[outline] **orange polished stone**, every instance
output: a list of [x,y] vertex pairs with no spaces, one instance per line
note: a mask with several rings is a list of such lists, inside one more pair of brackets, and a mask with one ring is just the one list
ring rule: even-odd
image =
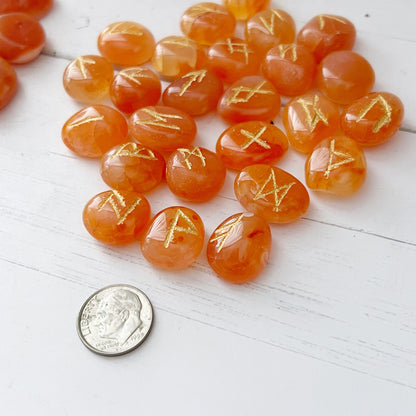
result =
[[40,23],[33,17],[25,13],[9,13],[0,15],[0,57],[2,57],[11,63],[18,64],[28,63],[38,57],[44,47],[46,39],[44,31]]
[[179,148],[168,157],[166,164],[166,179],[170,190],[181,199],[194,202],[203,202],[213,198],[219,191],[224,183],[226,173],[226,169],[220,158],[214,153],[202,147],[191,147],[189,148]]
[[113,68],[110,62],[106,59],[100,56],[92,55],[85,55],[78,57],[69,63],[64,72],[63,77],[63,85],[67,93],[73,98],[81,102],[90,103],[95,103],[107,98],[113,75]]
[[271,244],[272,240],[270,227],[266,221],[260,217],[250,213],[239,213],[231,216],[224,221],[215,229],[210,238],[207,247],[207,258],[208,262],[214,271],[222,278],[233,283],[244,283],[252,280],[259,275],[266,265],[270,256]]
[[186,36],[203,45],[211,45],[219,40],[223,40],[231,36],[234,31],[236,23],[235,17],[223,6],[212,2],[203,2],[194,5],[187,9],[181,18],[180,25],[182,31]]
[[350,21],[343,17],[339,16],[322,14],[314,17],[299,31],[297,38],[297,43],[302,45],[309,49],[314,55],[317,62],[319,62],[327,55],[332,52],[340,50],[351,50],[354,45],[356,37],[356,31],[354,26]]
[[240,79],[230,86],[224,93],[217,107],[219,115],[227,121],[231,123],[236,123],[253,120],[262,120],[269,121],[276,117],[280,110],[280,96],[277,92],[272,83],[263,77],[259,76],[248,76]]
[[342,196],[347,196],[352,194],[358,190],[364,182],[366,175],[366,161],[364,153],[358,143],[346,136],[333,136],[323,140],[313,149],[306,162],[305,171],[306,182],[309,188],[320,191]]
[[0,110],[6,106],[12,99],[16,93],[18,84],[17,76],[14,69],[7,61],[0,57]]
[[187,146],[191,144],[195,138],[197,129],[195,121],[186,113],[176,108],[165,106],[149,106],[138,110],[131,115],[129,121],[130,132],[131,136],[143,145],[161,152],[169,152],[181,147]]
[[38,19],[42,17],[48,13],[51,9],[53,5],[53,0],[0,0],[0,14],[3,14],[15,12],[20,12],[29,14]]
[[236,19],[241,20],[246,20],[250,18],[259,12],[265,9],[269,6],[270,0],[223,0],[222,2],[225,7],[233,14]]
[[279,93],[286,96],[296,96],[304,93],[309,89],[313,82],[316,74],[316,63],[314,57],[305,47],[294,44],[282,44],[272,48],[268,51],[263,63],[262,68],[264,74],[273,84]]
[[215,74],[205,69],[201,69],[189,73],[183,76],[169,85],[165,90],[162,98],[165,105],[177,108],[187,113],[192,116],[199,116],[208,113],[216,108],[223,91],[223,87],[222,83]]
[[375,79],[374,70],[366,59],[357,53],[350,51],[337,51],[329,54],[322,60],[318,68],[317,75],[317,87],[330,99],[339,104],[348,104],[357,99],[365,95],[372,89]]
[[259,163],[266,164],[273,164],[283,156],[288,148],[288,141],[284,133],[278,128],[272,124],[261,121],[248,121],[230,127],[221,134],[217,142],[216,151],[228,169],[240,170],[250,165]]
[[353,139],[363,146],[374,146],[383,143],[393,136],[399,128],[403,119],[404,113],[404,108],[400,99],[393,94],[385,92],[374,92],[355,101],[345,108],[341,120],[342,131],[349,137]]
[[84,157],[97,158],[101,157],[114,146],[125,142],[128,134],[128,125],[123,115],[113,108],[103,105],[93,105],[85,108],[77,112],[67,120],[62,129],[62,140],[67,147],[79,155]]
[[276,9],[269,9],[258,13],[247,22],[246,29],[246,38],[251,48],[253,48],[262,58],[271,48],[281,44],[287,44],[292,43],[295,39],[295,31],[296,29],[294,20],[289,14],[282,10]]
[[173,206],[165,209],[157,214],[153,219],[142,238],[141,243],[141,247],[143,255],[147,260],[155,266],[163,269],[172,270],[184,269],[194,262],[202,251],[205,233],[202,221],[198,214],[194,211],[188,208],[180,206]]
[[120,190],[129,190],[141,193],[148,192],[160,184],[164,177],[165,171],[165,162],[163,157],[155,151],[132,142],[116,146],[106,153],[101,160],[101,175],[105,183],[112,188]]
[[272,223],[289,223],[301,217],[306,211],[309,205],[309,196],[307,191],[303,184],[296,178],[287,172],[279,168],[263,164],[255,164],[245,168],[236,176],[234,185],[235,195],[244,208]]
[[86,205],[83,212],[83,221],[87,230],[94,238],[105,243],[117,245],[124,244],[132,242],[138,238],[150,219],[150,206],[146,198],[138,193],[129,191],[118,191],[112,190],[103,192],[93,197]]
[[122,70],[114,77],[110,87],[110,97],[115,106],[121,111],[127,113],[131,113],[142,107],[158,104],[161,93],[161,83],[157,74],[150,69],[145,67],[130,67]]
[[112,63],[121,66],[137,66],[149,61],[152,57],[155,45],[154,37],[148,29],[139,23],[127,21],[122,21],[113,23],[106,27],[99,35],[97,45],[100,53]]
[[245,76],[254,75],[258,74],[259,62],[258,58],[254,52],[244,40],[234,37],[232,37],[225,40],[217,42],[209,48],[207,56],[207,64],[208,68],[227,83],[232,83]]
[[339,129],[340,117],[338,106],[322,95],[314,93],[307,93],[300,96],[293,98],[285,107],[282,114],[283,123],[290,143],[296,150],[306,154],[310,153],[317,143],[323,139],[336,133]]

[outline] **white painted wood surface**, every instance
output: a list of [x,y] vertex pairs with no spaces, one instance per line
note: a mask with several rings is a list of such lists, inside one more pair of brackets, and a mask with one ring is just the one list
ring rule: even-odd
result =
[[[17,68],[21,87],[15,100],[0,113],[0,311],[2,331],[0,347],[0,411],[2,415],[108,415],[128,413],[154,415],[224,415],[381,416],[416,415],[416,190],[416,105],[415,97],[416,51],[416,3],[412,0],[349,1],[327,0],[271,1],[274,7],[283,8],[293,15],[299,28],[316,13],[335,13],[351,19],[358,29],[357,51],[363,53],[376,69],[376,90],[392,91],[401,97],[407,110],[402,130],[389,143],[366,152],[369,168],[368,179],[362,190],[349,199],[328,198],[311,192],[311,207],[304,218],[293,224],[273,227],[274,246],[270,264],[256,282],[240,286],[229,285],[215,277],[202,254],[194,267],[177,274],[153,269],[141,256],[138,243],[119,248],[107,247],[91,239],[80,222],[83,206],[90,197],[107,188],[100,178],[97,161],[82,159],[72,154],[61,142],[60,129],[65,120],[81,106],[66,96],[61,85],[62,72],[70,59],[80,54],[95,53],[97,33],[109,22],[128,18],[146,24],[157,38],[179,33],[178,22],[181,14],[194,0],[145,0],[56,0],[56,7],[43,21],[49,39],[45,52],[35,63]],[[156,318],[153,333],[140,349],[124,357],[108,359],[89,353],[77,338],[74,322],[82,302],[96,289],[118,282],[133,284],[146,292],[154,304]],[[229,173],[221,195],[208,204],[192,205],[203,218],[208,236],[225,217],[242,210],[232,192],[233,175]],[[211,115],[198,119],[198,144],[214,149],[216,138],[226,125]],[[148,196],[154,213],[179,201],[163,185]],[[303,180],[304,157],[291,150],[278,165]]]

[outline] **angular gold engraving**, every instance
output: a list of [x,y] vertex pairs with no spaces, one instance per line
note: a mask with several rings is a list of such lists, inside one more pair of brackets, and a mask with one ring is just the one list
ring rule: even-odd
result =
[[181,154],[184,157],[184,161],[188,169],[191,170],[192,166],[192,164],[189,159],[192,155],[195,156],[201,160],[201,163],[204,168],[206,165],[206,160],[201,151],[199,147],[195,147],[191,150],[184,148],[177,149]]
[[203,3],[192,6],[191,8],[187,14],[190,18],[195,19],[201,15],[205,13],[212,12],[214,13],[227,15],[227,12],[217,8],[215,4]]
[[77,127],[81,125],[86,124],[92,122],[99,121],[104,119],[104,116],[102,115],[98,116],[90,116],[75,122],[69,124],[68,127],[72,128]]
[[358,115],[357,119],[354,121],[359,122],[378,102],[382,106],[384,113],[382,117],[375,124],[372,129],[373,133],[377,133],[383,126],[388,125],[391,121],[392,108],[387,102],[381,95],[376,95],[378,96],[372,99],[368,106],[362,109]]
[[[109,204],[113,210],[118,220],[117,225],[122,225],[128,216],[135,208],[140,202],[142,198],[138,197],[129,207],[126,207],[126,203],[122,195],[120,195],[118,191],[113,190],[109,196],[104,200],[100,204],[98,207],[98,211],[104,210],[104,205]],[[124,214],[121,213],[124,211]]]
[[142,36],[143,34],[142,30],[134,23],[132,22],[120,22],[113,25],[109,28],[105,30],[103,34],[107,35],[116,34],[128,34],[136,36]]
[[[176,212],[175,216],[173,220],[170,224],[164,241],[164,247],[167,249],[174,238],[175,231],[178,231],[193,235],[198,235],[198,231],[195,225],[188,216],[187,217],[179,207]],[[177,225],[180,219],[184,220],[188,227],[184,227]]]
[[230,223],[224,226],[219,228],[214,232],[213,237],[208,241],[211,242],[220,241],[220,243],[218,247],[217,246],[215,251],[220,252],[224,246],[227,240],[233,232],[235,228],[241,221],[241,220],[244,216],[244,214],[242,214],[236,218]]
[[124,156],[135,158],[140,158],[150,160],[156,160],[155,155],[152,150],[143,147],[139,147],[136,143],[130,142],[122,145],[119,150],[112,155],[111,158],[119,157]]
[[[335,139],[332,139],[330,143],[330,151],[329,155],[328,164],[324,174],[325,178],[328,179],[331,171],[332,171],[338,168],[343,165],[353,162],[355,160],[350,154],[341,152],[335,150]],[[344,158],[334,163],[334,155],[338,158]]]
[[183,84],[180,91],[179,96],[182,96],[193,83],[196,82],[200,83],[205,78],[207,71],[208,70],[203,69],[202,70],[192,71],[187,74],[182,78],[188,77],[187,81]]
[[274,30],[275,32],[275,21],[276,17],[282,21],[283,23],[285,20],[281,15],[278,10],[271,10],[270,20],[268,22],[264,17],[260,17],[260,20],[264,26],[269,32],[270,34],[274,36],[275,35]]
[[[273,94],[273,91],[266,89],[261,89],[266,82],[267,81],[260,81],[255,87],[251,88],[242,86],[236,87],[232,89],[232,94],[226,101],[227,105],[234,103],[238,103],[247,102],[256,94]],[[245,96],[241,97],[240,96],[241,93],[246,93]]]
[[184,37],[178,37],[176,38],[163,40],[160,42],[161,44],[172,45],[176,45],[185,47],[189,47],[193,46],[193,45],[188,38]]
[[136,68],[134,69],[125,69],[119,72],[119,75],[124,78],[140,86],[141,84],[140,78],[151,78],[151,76],[147,73],[146,72],[144,68]]
[[220,42],[219,44],[227,46],[230,53],[232,54],[236,53],[240,53],[244,54],[246,65],[248,62],[248,58],[250,53],[254,53],[248,46],[245,42],[234,42],[229,38],[224,42]]
[[263,126],[262,128],[255,133],[252,133],[246,130],[242,129],[240,131],[241,134],[248,138],[248,139],[241,147],[241,149],[245,150],[246,149],[254,142],[266,149],[271,149],[270,145],[264,140],[260,138],[266,130],[268,126]]
[[94,65],[96,62],[94,59],[82,56],[81,56],[76,59],[75,63],[79,69],[84,79],[88,79],[87,70],[86,64],[90,65]]
[[168,114],[161,113],[154,110],[147,108],[145,108],[140,110],[152,116],[151,119],[140,120],[136,120],[136,124],[152,125],[174,130],[180,130],[179,126],[173,124],[169,124],[169,119],[182,119],[182,117],[178,115]]
[[308,124],[310,131],[313,132],[320,121],[327,126],[329,125],[328,119],[323,113],[317,106],[319,101],[319,96],[315,94],[312,102],[301,98],[296,101],[302,106],[306,116],[306,120]]
[[[279,52],[280,57],[283,58],[287,59],[289,57],[285,54],[288,54],[290,59],[294,62],[296,62],[297,58],[297,45],[295,44],[291,44],[287,45],[280,45],[278,46]],[[289,54],[290,52],[290,56]]]
[[343,24],[347,24],[345,20],[339,17],[330,15],[322,14],[318,16],[320,30],[322,30],[325,26],[325,19],[332,20],[339,22]]

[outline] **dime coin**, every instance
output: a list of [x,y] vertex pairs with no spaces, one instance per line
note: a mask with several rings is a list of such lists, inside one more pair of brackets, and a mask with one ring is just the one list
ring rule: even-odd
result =
[[120,284],[106,287],[96,292],[88,298],[82,307],[78,315],[77,328],[79,336],[84,345],[92,351],[105,356],[114,356],[126,354],[139,346],[147,337],[151,329],[153,318],[153,311],[151,303],[145,294],[133,286]]

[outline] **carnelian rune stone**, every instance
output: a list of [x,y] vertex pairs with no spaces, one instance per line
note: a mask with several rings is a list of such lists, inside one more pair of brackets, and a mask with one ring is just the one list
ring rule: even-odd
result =
[[207,258],[208,262],[214,271],[223,279],[233,283],[244,283],[252,280],[259,275],[266,265],[270,256],[271,244],[272,240],[270,226],[265,220],[258,216],[248,213],[240,213],[233,215],[225,220],[215,229],[210,238],[207,247]]
[[112,188],[120,190],[129,190],[144,193],[149,191],[156,187],[163,180],[165,172],[165,159],[157,152],[139,145],[133,142],[128,142],[121,145],[116,146],[103,155],[101,162],[101,175],[105,183]]
[[375,146],[386,141],[394,135],[401,125],[404,114],[404,108],[402,102],[396,95],[386,92],[373,92],[355,101],[345,108],[341,120],[341,126],[344,133],[349,137],[355,140],[362,146]]
[[288,148],[288,140],[284,133],[277,127],[269,123],[261,121],[248,121],[231,126],[220,135],[216,145],[216,151],[228,169],[240,170],[252,164],[273,164],[283,156]]
[[307,186],[312,189],[322,191],[341,196],[347,196],[352,194],[358,190],[364,182],[366,175],[366,159],[363,151],[358,143],[346,136],[333,136],[323,140],[316,146],[308,157],[305,166],[305,174]]
[[16,64],[21,64],[29,62],[38,57],[44,47],[46,39],[44,31],[40,23],[33,17],[25,13],[9,13],[7,14],[0,14],[0,57],[2,57],[11,63]]
[[83,212],[83,221],[87,230],[94,238],[105,243],[114,245],[130,243],[137,239],[149,221],[150,215],[150,206],[146,198],[136,192],[111,190],[103,192],[93,197],[86,205]]
[[3,14],[15,12],[20,12],[29,14],[38,19],[42,17],[48,13],[51,9],[53,5],[53,0],[0,0],[0,14]]
[[76,113],[67,120],[62,129],[62,140],[67,147],[79,155],[84,157],[97,158],[101,157],[114,146],[125,142],[128,134],[128,125],[123,115],[113,108],[103,105],[95,105],[84,108]]
[[270,0],[223,0],[222,2],[225,7],[234,15],[236,19],[241,20],[246,20],[250,18],[259,12],[265,9],[269,6]]
[[0,110],[6,106],[12,99],[16,93],[18,84],[17,76],[14,69],[7,61],[0,57]]
[[287,172],[279,168],[263,164],[255,164],[245,168],[236,176],[234,187],[235,195],[244,208],[272,223],[288,223],[297,219],[305,213],[309,205],[309,195],[304,185],[296,178]]
[[164,269],[173,270],[184,269],[194,262],[201,252],[203,247],[205,233],[203,224],[201,219],[197,213],[191,209],[180,206],[173,206],[165,209],[158,213],[152,220],[141,240],[141,247],[143,256],[151,263],[155,266]]

